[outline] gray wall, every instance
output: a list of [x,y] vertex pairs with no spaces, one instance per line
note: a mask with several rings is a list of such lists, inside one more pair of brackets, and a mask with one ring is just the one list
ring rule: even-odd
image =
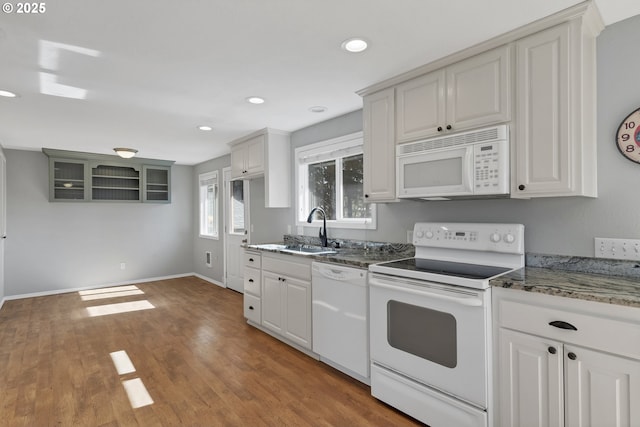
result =
[[[219,284],[224,284],[224,268],[223,211],[223,168],[230,166],[230,154],[222,157],[210,160],[199,164],[193,167],[192,189],[193,195],[193,214],[191,217],[193,224],[193,252],[194,256],[193,271],[196,273],[206,277]],[[220,238],[217,240],[199,237],[199,174],[212,172],[218,170],[218,180],[220,188],[219,195],[219,205],[220,211],[218,227],[220,231]],[[208,250],[212,253],[211,268],[206,265],[205,254]]]
[[[5,290],[5,239],[1,239],[2,236],[0,236],[0,298],[0,305],[1,307],[6,293]],[[0,174],[0,189],[6,182],[6,174]],[[4,212],[0,208],[0,222],[3,221]],[[0,148],[0,160],[4,156],[4,152],[1,145]]]
[[[329,237],[348,237],[367,240],[406,242],[406,232],[418,221],[448,221],[511,222],[523,223],[526,227],[525,238],[527,252],[585,256],[594,256],[593,237],[640,238],[640,199],[636,185],[640,180],[640,166],[625,159],[619,154],[615,144],[616,128],[627,114],[640,106],[637,72],[640,67],[640,56],[628,54],[637,49],[640,15],[607,27],[598,38],[598,199],[575,197],[514,200],[439,201],[433,202],[403,201],[397,204],[378,204],[378,227],[376,231],[329,230]],[[294,147],[328,139],[361,130],[362,121],[360,112],[356,112],[295,132],[292,137]],[[317,230],[305,227],[305,234],[315,235]],[[291,212],[291,224],[296,224]]]
[[[6,249],[5,290],[7,296],[87,287],[192,272],[193,248],[193,214],[193,168],[189,166],[172,166],[172,204],[112,203],[50,203],[48,199],[48,158],[40,152],[13,150],[5,150],[7,161],[8,204]],[[126,262],[126,270],[120,270],[120,262]]]

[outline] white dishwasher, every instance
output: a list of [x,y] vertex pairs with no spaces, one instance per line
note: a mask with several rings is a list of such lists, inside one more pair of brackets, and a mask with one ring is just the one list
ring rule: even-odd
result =
[[312,343],[313,351],[319,355],[322,361],[369,385],[369,371],[370,367],[369,352],[368,303],[367,270],[360,269],[331,264],[312,262],[312,324],[313,336]]

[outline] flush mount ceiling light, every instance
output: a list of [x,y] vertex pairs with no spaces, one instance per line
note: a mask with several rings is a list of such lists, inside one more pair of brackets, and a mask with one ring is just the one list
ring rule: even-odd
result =
[[352,53],[358,53],[362,52],[367,49],[368,43],[364,39],[358,38],[352,38],[345,41],[341,44],[342,49]]
[[119,156],[126,159],[134,157],[138,151],[139,150],[128,148],[114,148],[114,150],[117,154]]
[[13,98],[17,97],[17,94],[6,90],[0,90],[0,96],[9,98]]
[[202,126],[198,126],[198,129],[202,131],[210,131],[214,129],[210,126],[204,125],[200,125]]
[[246,101],[252,104],[263,104],[265,101],[265,99],[260,97],[252,96],[246,98]]
[[323,106],[313,106],[308,109],[308,110],[313,113],[322,113],[327,111],[327,107]]

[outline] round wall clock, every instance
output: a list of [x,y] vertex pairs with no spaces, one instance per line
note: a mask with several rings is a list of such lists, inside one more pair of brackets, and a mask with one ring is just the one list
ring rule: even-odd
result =
[[617,146],[622,155],[633,162],[640,163],[640,107],[627,116],[622,122],[618,128],[617,133]]

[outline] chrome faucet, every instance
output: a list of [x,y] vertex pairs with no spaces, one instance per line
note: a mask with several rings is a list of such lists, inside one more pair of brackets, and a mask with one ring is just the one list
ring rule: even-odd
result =
[[319,239],[320,237],[322,247],[326,247],[328,246],[326,226],[326,214],[324,210],[320,207],[314,207],[311,211],[307,219],[307,223],[312,223],[314,213],[317,211],[321,213],[323,217],[323,226],[319,232]]

